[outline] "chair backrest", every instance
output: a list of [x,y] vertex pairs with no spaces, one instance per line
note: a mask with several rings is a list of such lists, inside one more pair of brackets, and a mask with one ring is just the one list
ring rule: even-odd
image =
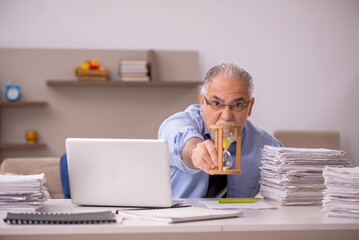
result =
[[274,132],[274,137],[281,141],[285,147],[311,148],[325,148],[339,150],[340,148],[340,137],[339,132],[333,131],[296,131],[278,130]]
[[28,175],[29,174],[38,174],[43,172],[45,174],[46,180],[45,186],[47,187],[50,194],[51,198],[64,198],[61,184],[60,169],[60,158],[8,158],[3,160],[2,164],[0,166],[0,173],[7,173]]

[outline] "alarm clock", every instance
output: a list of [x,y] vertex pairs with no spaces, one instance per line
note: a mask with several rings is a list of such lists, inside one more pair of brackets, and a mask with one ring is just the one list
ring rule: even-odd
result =
[[17,101],[20,97],[20,85],[18,84],[10,85],[12,84],[7,84],[6,87],[5,96],[8,101]]

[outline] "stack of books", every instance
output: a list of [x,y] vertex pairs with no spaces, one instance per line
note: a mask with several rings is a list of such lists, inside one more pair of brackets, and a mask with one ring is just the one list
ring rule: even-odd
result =
[[325,188],[323,175],[323,170],[325,166],[348,166],[350,162],[344,157],[344,152],[339,150],[300,148],[290,148],[280,147],[264,146],[262,153],[262,165],[260,168],[260,192],[263,197],[278,201],[282,205],[321,205],[323,198],[323,191]]
[[120,65],[118,74],[121,80],[124,81],[148,81],[150,80],[148,62],[145,60],[124,60],[120,62]]
[[44,184],[46,181],[44,173],[40,174],[32,175],[6,175],[0,174],[0,211],[8,211],[15,212],[22,211],[20,212],[34,211],[43,206],[43,204],[48,198],[49,194],[44,186]]
[[326,167],[323,172],[324,182],[326,186],[326,190],[324,192],[323,207],[323,211],[326,212],[326,215],[332,217],[340,217],[359,218],[359,167],[350,168],[346,168]]

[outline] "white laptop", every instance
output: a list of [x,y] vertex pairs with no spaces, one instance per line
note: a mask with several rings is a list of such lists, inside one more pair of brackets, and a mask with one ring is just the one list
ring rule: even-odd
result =
[[80,205],[111,206],[159,207],[169,207],[173,205],[172,202],[168,145],[165,140],[149,139],[111,139],[89,138],[68,138],[66,141],[66,149],[68,165],[71,195],[72,203]]

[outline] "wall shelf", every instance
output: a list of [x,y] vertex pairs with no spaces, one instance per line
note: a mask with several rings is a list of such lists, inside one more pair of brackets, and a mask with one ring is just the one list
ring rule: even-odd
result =
[[25,144],[9,143],[1,143],[0,146],[0,150],[11,150],[28,149],[30,150],[35,149],[41,149],[46,147],[46,144],[29,144],[23,143]]
[[46,82],[48,86],[132,86],[137,87],[135,86],[156,87],[193,87],[202,84],[202,82],[197,81],[175,82],[154,81],[142,82],[127,82],[118,80],[101,81],[89,81],[67,80],[47,80],[47,82]]
[[0,102],[0,107],[29,107],[46,106],[47,104],[47,102],[43,101],[18,101],[14,102]]
[[[0,150],[26,150],[41,149],[46,147],[46,144],[36,144],[16,143],[0,143]],[[28,107],[39,107],[46,106],[48,102],[42,101],[17,101],[13,102],[0,102],[0,109],[3,108],[9,108]]]
[[[183,77],[183,73],[194,72],[198,72],[197,53],[175,52],[172,53],[172,58],[164,52],[156,52],[153,50],[146,50],[146,56],[142,59],[146,59],[148,63],[149,71],[151,80],[145,82],[127,81],[123,81],[115,79],[111,79],[104,81],[80,81],[76,79],[56,79],[47,80],[46,83],[49,86],[108,86],[115,87],[113,86],[144,87],[194,87],[202,84],[203,83],[194,77],[189,77],[187,73],[183,79],[185,81],[181,81],[181,77],[176,81],[161,81],[167,79],[159,70],[158,66],[161,65],[163,69],[170,69],[176,73],[177,75],[179,70]],[[124,59],[132,59],[129,57],[124,57]],[[160,61],[161,55],[164,60]],[[185,67],[181,68],[181,65],[185,65]],[[178,61],[181,61],[182,64],[179,64]],[[112,68],[113,73],[116,70]],[[172,65],[168,65],[169,61]],[[190,79],[194,78],[195,80]]]

